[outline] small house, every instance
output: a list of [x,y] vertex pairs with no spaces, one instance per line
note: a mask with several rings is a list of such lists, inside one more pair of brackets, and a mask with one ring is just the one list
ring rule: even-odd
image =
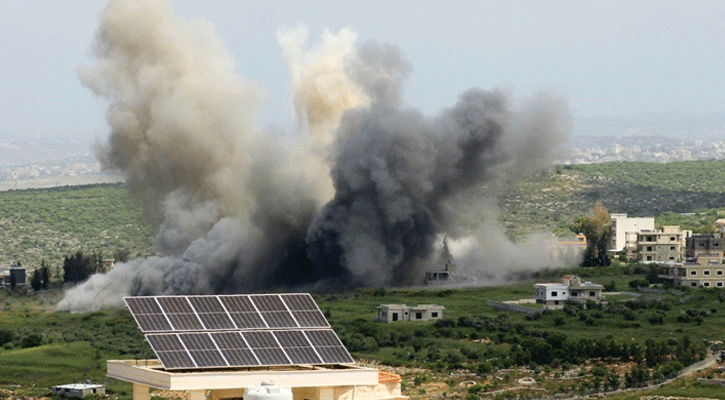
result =
[[15,285],[19,287],[27,285],[27,272],[25,267],[20,267],[14,264],[8,268],[4,269],[0,272],[1,276],[0,276],[2,287],[11,288],[13,280],[15,281]]
[[580,278],[574,275],[566,275],[561,279],[561,283],[538,283],[534,285],[536,303],[543,304],[546,309],[554,309],[563,308],[564,304],[567,300],[583,301],[592,300],[599,303],[601,296],[604,286],[590,282],[581,282]]
[[414,306],[409,306],[402,304],[386,304],[378,306],[378,315],[375,321],[387,323],[401,321],[426,321],[438,319],[442,318],[442,311],[446,308],[440,305],[425,304]]

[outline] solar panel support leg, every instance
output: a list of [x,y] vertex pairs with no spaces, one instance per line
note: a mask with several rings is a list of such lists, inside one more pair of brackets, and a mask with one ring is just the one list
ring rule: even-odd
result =
[[319,388],[319,400],[334,400],[334,389],[329,387],[323,387]]
[[193,390],[189,391],[189,400],[206,400],[206,394],[205,390]]
[[151,397],[150,394],[149,386],[144,385],[136,383],[133,383],[133,400],[150,400]]

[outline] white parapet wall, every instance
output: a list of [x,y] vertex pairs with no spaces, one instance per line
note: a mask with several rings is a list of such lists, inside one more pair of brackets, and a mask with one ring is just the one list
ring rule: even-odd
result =
[[160,363],[155,360],[107,360],[107,376],[121,380],[166,390],[199,390],[232,389],[257,386],[264,380],[273,380],[277,386],[302,387],[370,386],[378,384],[378,369],[341,365],[326,367],[314,366],[290,368],[267,368],[236,370],[193,371],[176,372],[164,370]]

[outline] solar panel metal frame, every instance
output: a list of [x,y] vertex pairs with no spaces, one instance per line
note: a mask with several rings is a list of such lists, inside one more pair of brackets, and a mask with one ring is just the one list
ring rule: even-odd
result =
[[[268,366],[353,364],[354,360],[333,330],[310,294],[286,294],[219,295],[213,296],[167,296],[125,297],[124,299],[134,318],[164,366],[167,370]],[[173,342],[177,348],[170,350],[164,347]]]

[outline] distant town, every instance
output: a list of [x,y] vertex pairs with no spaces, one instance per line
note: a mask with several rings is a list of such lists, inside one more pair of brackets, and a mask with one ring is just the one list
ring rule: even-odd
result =
[[[0,190],[23,189],[37,187],[48,187],[122,181],[122,176],[103,170],[89,146],[81,146],[33,143],[25,145],[0,144]],[[556,164],[574,164],[628,161],[667,162],[714,159],[725,159],[725,139],[709,139],[695,140],[662,136],[638,136],[576,135],[570,139],[561,159],[555,160]]]

